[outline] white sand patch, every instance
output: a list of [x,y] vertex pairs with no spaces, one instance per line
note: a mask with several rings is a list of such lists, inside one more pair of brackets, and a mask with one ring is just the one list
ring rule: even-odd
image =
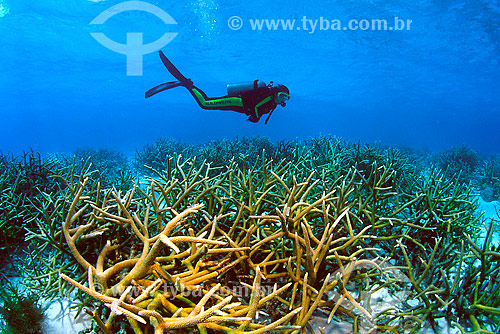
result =
[[[481,197],[479,200],[479,206],[478,211],[484,215],[486,226],[488,226],[493,218],[496,222],[493,232],[492,239],[492,244],[496,245],[500,244],[500,233],[495,232],[499,230],[500,226],[499,224],[500,218],[497,214],[500,214],[500,201],[485,202]],[[483,241],[487,230],[483,228],[481,234],[482,238],[480,238],[481,244]]]
[[46,319],[43,326],[44,333],[57,334],[77,334],[79,331],[87,329],[91,326],[92,319],[82,311],[76,318],[77,311],[74,309],[70,309],[71,303],[68,299],[58,299],[44,305],[49,307],[48,308],[45,313]]
[[497,210],[500,214],[500,202],[498,201],[487,202],[480,198],[479,201],[479,211],[484,213],[484,218],[489,219],[493,218],[498,219],[498,217],[495,210]]

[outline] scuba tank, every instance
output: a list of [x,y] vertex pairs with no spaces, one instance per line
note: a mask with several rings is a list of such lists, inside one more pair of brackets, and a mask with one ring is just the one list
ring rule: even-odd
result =
[[252,82],[239,83],[233,84],[228,84],[227,87],[227,92],[229,96],[239,96],[244,92],[252,90],[261,87],[266,87],[267,85],[263,82],[257,79]]

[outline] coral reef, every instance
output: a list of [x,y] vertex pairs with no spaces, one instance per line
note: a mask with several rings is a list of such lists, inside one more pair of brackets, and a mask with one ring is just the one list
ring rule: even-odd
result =
[[[112,149],[100,148],[102,149],[84,148],[78,148],[71,159],[78,161],[85,161],[84,165],[91,165],[93,169],[98,170],[102,185],[106,187],[114,187],[120,190],[124,190],[129,189],[137,178],[134,171],[131,168],[129,161],[121,152]],[[70,163],[66,162],[66,166],[72,165]],[[69,160],[67,156],[65,160]]]
[[438,168],[440,168],[444,173],[446,177],[458,177],[462,183],[469,183],[475,179],[474,174],[477,172],[480,165],[480,159],[478,153],[464,145],[459,147],[453,147],[439,154],[435,158],[435,162]]
[[0,253],[4,254],[8,248],[15,247],[24,241],[25,232],[25,228],[36,226],[35,221],[38,215],[42,214],[38,209],[43,201],[45,195],[57,193],[60,189],[58,184],[50,177],[59,171],[55,161],[50,159],[42,159],[39,153],[32,152],[28,152],[19,157],[14,157],[6,155],[0,155]]
[[[30,246],[24,269],[29,289],[48,299],[71,294],[79,310],[90,315],[103,333],[114,333],[123,330],[135,333],[285,332],[290,333],[322,332],[329,321],[350,321],[355,332],[417,333],[421,328],[430,327],[438,334],[442,318],[464,331],[495,333],[500,329],[498,318],[500,311],[499,249],[491,244],[494,222],[485,222],[477,214],[477,204],[471,187],[457,175],[417,165],[415,153],[374,145],[349,144],[333,137],[313,138],[302,143],[283,141],[275,145],[265,138],[212,142],[197,146],[163,140],[137,153],[135,164],[147,162],[148,176],[134,183],[136,173],[123,168],[122,183],[103,176],[91,159],[59,159],[48,167],[47,189],[30,198],[29,214],[19,212],[19,218],[31,217],[26,236]],[[391,296],[400,302],[384,306],[376,302],[380,295]],[[489,227],[487,237],[479,243],[481,223]],[[15,177],[4,183],[8,190]]]
[[[402,334],[410,321],[414,333],[427,324],[435,328],[439,317],[464,323],[459,316],[467,316],[479,325],[498,310],[497,281],[491,283],[486,295],[481,287],[487,281],[479,281],[463,294],[462,282],[469,282],[461,272],[465,261],[474,261],[464,255],[471,251],[471,257],[497,259],[494,251],[477,251],[474,240],[477,234],[475,206],[465,185],[444,179],[437,171],[424,174],[415,174],[410,166],[396,155],[378,148],[353,146],[330,156],[331,151],[339,148],[329,139],[325,145],[314,143],[315,153],[300,147],[294,161],[268,159],[265,152],[250,165],[240,155],[221,167],[194,159],[170,158],[162,172],[150,169],[154,175],[125,192],[114,189],[104,189],[92,173],[68,174],[62,178],[68,187],[60,197],[48,199],[45,204],[46,220],[38,222],[43,229],[31,232],[30,238],[37,246],[30,259],[32,287],[50,295],[76,287],[79,291],[80,308],[92,316],[104,332],[112,333],[124,322],[136,333],[181,331],[262,333],[271,331],[302,332],[312,329],[309,323],[313,313],[324,314],[328,320],[348,317],[353,319],[356,330],[382,330]],[[370,296],[382,289],[403,290],[411,286],[400,306],[375,313],[371,309]],[[490,261],[492,267],[482,266],[486,278],[497,271],[495,262]],[[455,242],[465,234],[471,241],[462,244]],[[39,256],[39,249],[47,250],[47,258]],[[397,278],[396,271],[407,277],[406,282]],[[449,285],[449,279],[455,269],[455,282]],[[42,262],[47,268],[40,272]]]
[[482,171],[480,174],[480,178],[478,182],[481,186],[481,195],[485,201],[489,202],[500,199],[500,156],[491,156],[484,160],[482,167]]

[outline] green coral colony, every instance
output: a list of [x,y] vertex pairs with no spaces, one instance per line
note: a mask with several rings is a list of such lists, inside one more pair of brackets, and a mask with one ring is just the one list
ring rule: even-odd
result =
[[[98,171],[99,161],[83,160],[65,161],[62,157],[42,159],[32,152],[12,170],[7,157],[2,160],[2,219],[4,239],[25,237],[21,227],[26,227],[29,250],[24,272],[27,287],[48,299],[70,294],[80,310],[94,318],[95,332],[114,333],[124,330],[130,333],[324,333],[331,322],[349,322],[355,333],[417,333],[426,326],[439,334],[443,319],[461,332],[494,333],[500,330],[500,252],[491,242],[495,224],[477,215],[477,204],[470,186],[459,181],[460,176],[421,167],[413,153],[373,146],[352,145],[332,137],[321,137],[302,142],[282,142],[275,145],[263,138],[213,142],[197,147],[165,140],[146,147],[136,155],[136,164],[146,176],[139,179],[131,168],[113,169],[110,162]],[[397,302],[383,305],[376,296],[397,297]],[[483,224],[487,231],[486,237],[478,241]]]

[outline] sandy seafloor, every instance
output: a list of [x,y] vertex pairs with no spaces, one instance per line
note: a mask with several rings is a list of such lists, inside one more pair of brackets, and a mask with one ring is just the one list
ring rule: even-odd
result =
[[[80,314],[75,320],[76,311],[69,308],[70,302],[66,299],[59,299],[51,302],[49,307],[46,312],[47,319],[45,325],[45,333],[50,334],[76,334],[80,331],[90,327],[92,320],[85,314]],[[353,332],[352,323],[336,323],[326,324],[326,319],[322,317],[316,316],[310,321],[314,328],[324,328],[325,334],[347,334]],[[386,291],[381,290],[377,295],[372,297],[372,308],[381,310],[388,307],[392,304],[400,302],[394,296],[390,296]],[[480,199],[480,204],[479,211],[484,213],[484,218],[488,220],[492,218],[498,219],[496,209],[500,214],[500,204],[498,201],[486,202]],[[443,334],[454,334],[459,333],[458,329],[449,328],[442,318],[439,324]],[[493,237],[493,244],[500,244],[500,233],[496,232]],[[419,333],[429,334],[433,333],[432,329],[428,328]],[[500,227],[497,222],[497,231]],[[483,235],[486,233],[483,228]],[[379,307],[376,306],[379,302]]]

